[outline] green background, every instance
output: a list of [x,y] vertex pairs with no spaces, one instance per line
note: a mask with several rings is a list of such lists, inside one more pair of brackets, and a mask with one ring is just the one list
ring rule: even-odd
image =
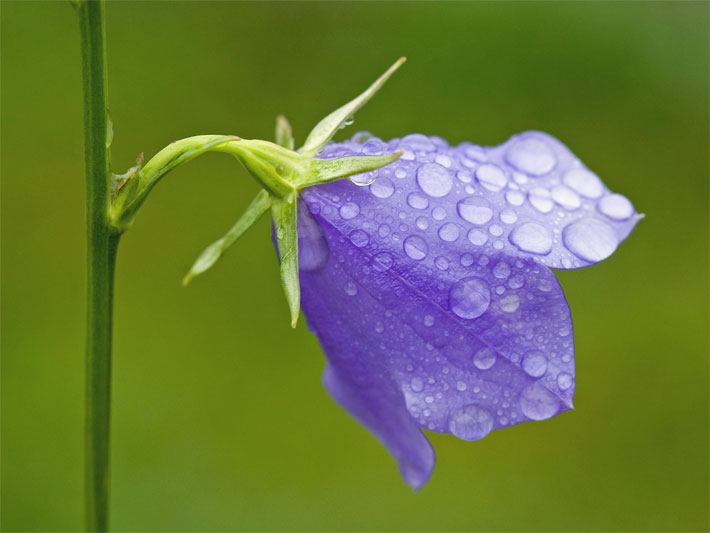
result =
[[[271,139],[275,115],[287,114],[300,141],[321,117],[362,90],[401,54],[409,62],[359,115],[347,135],[366,128],[385,138],[416,132],[441,135],[453,143],[497,144],[522,129],[540,129],[559,137],[616,191],[626,194],[646,217],[613,257],[592,268],[559,273],[575,318],[577,370],[576,410],[548,421],[519,425],[471,443],[432,433],[439,461],[431,482],[416,494],[403,483],[388,453],[330,400],[320,385],[323,355],[302,321],[296,332],[290,329],[267,220],[262,220],[215,269],[184,290],[178,283],[201,249],[228,228],[258,189],[232,158],[211,153],[174,172],[154,191],[119,250],[116,289],[111,495],[113,529],[124,531],[300,530],[523,530],[708,531],[708,3],[223,3],[115,2],[107,4],[109,92],[115,130],[114,168],[123,172],[143,150],[148,157],[172,140],[203,132]],[[84,235],[81,84],[77,22],[68,3],[2,3],[2,529],[7,530],[75,530],[81,527],[83,412]]]

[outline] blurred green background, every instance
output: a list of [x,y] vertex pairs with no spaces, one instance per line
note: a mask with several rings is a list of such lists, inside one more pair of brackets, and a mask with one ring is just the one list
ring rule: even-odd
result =
[[[267,220],[263,221],[211,272],[184,290],[178,283],[199,251],[231,225],[258,188],[232,158],[212,153],[174,172],[156,189],[120,246],[116,285],[111,498],[114,531],[363,530],[708,531],[708,2],[558,3],[348,3],[110,2],[107,7],[109,93],[115,130],[114,168],[124,171],[142,150],[148,157],[173,139],[200,133],[223,133],[270,140],[276,114],[287,114],[300,141],[320,118],[362,90],[401,54],[410,59],[343,136],[365,128],[384,138],[419,132],[493,145],[524,129],[542,129],[560,138],[616,191],[626,194],[647,217],[613,257],[592,268],[559,273],[575,318],[578,372],[576,410],[548,421],[517,426],[472,443],[432,433],[439,461],[431,482],[417,495],[401,481],[394,462],[383,448],[329,399],[319,383],[324,357],[303,322],[295,332],[289,327]],[[76,530],[81,527],[83,416],[84,235],[81,84],[77,22],[68,2],[1,2],[2,185],[2,530]]]

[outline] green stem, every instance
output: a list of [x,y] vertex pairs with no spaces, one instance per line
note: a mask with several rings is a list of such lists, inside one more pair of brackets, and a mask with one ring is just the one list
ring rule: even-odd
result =
[[108,524],[110,394],[113,279],[119,235],[111,231],[109,223],[110,160],[107,138],[108,119],[106,85],[104,7],[104,0],[85,0],[75,4],[79,17],[81,36],[84,97],[85,159],[87,234],[87,333],[86,356],[86,436],[85,465],[85,518],[87,531],[107,531]]

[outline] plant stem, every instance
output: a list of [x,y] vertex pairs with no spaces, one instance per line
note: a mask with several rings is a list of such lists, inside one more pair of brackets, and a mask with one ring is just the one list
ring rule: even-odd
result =
[[110,158],[107,136],[108,123],[104,34],[104,0],[84,0],[75,4],[79,17],[81,37],[84,101],[85,158],[87,236],[87,334],[86,357],[86,425],[85,474],[85,518],[87,531],[107,531],[108,524],[110,394],[112,318],[114,268],[119,237],[109,226]]

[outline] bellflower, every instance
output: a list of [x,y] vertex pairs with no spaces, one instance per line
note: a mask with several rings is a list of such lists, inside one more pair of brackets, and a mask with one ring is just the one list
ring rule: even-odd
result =
[[365,426],[391,451],[406,482],[416,489],[427,481],[435,464],[434,452],[422,429],[451,434],[465,440],[480,440],[491,431],[526,421],[547,419],[571,408],[575,389],[574,344],[571,314],[563,292],[550,268],[573,269],[590,265],[610,256],[640,218],[626,197],[611,193],[597,176],[558,140],[541,132],[528,132],[515,136],[499,146],[487,148],[466,143],[453,147],[441,138],[415,134],[386,142],[360,135],[347,142],[325,146],[322,158],[405,151],[399,160],[375,172],[305,189],[299,215],[302,305],[309,327],[318,337],[328,359],[322,382],[335,400]]
[[613,193],[567,147],[550,135],[536,131],[518,134],[497,147],[482,147],[467,142],[451,147],[443,138],[414,134],[386,142],[362,132],[344,143],[329,142],[405,60],[401,59],[363,93],[319,122],[300,149],[295,150],[290,127],[284,118],[277,120],[276,143],[229,136],[206,135],[183,139],[167,147],[146,163],[117,178],[111,220],[118,229],[128,228],[151,189],[171,169],[209,150],[233,154],[264,188],[226,235],[205,249],[185,278],[185,283],[208,269],[262,215],[271,210],[284,290],[294,327],[302,305],[309,327],[318,338],[328,359],[322,381],[333,398],[380,440],[397,460],[404,480],[415,489],[428,482],[436,456],[422,429],[454,435],[465,440],[480,440],[491,431],[528,421],[547,419],[572,408],[575,388],[574,343],[570,310],[551,268],[576,269],[609,257],[641,218],[627,198]]

